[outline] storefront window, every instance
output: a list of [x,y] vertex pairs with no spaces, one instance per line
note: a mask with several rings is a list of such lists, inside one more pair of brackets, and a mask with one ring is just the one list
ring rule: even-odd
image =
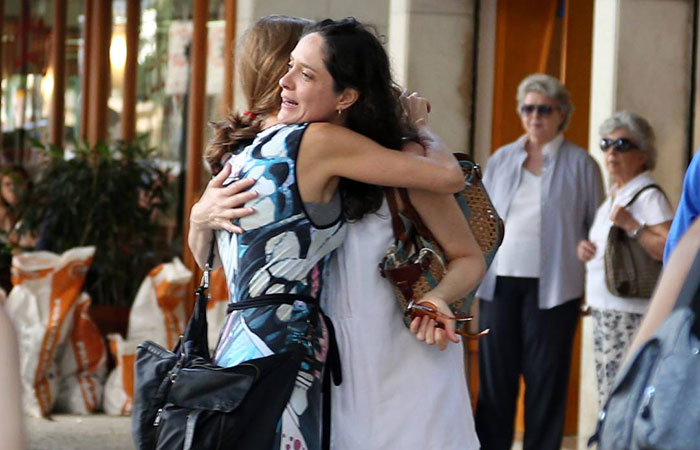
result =
[[[188,100],[190,96],[191,59],[190,48],[193,30],[193,2],[175,2],[171,0],[141,0],[137,64],[136,133],[149,147],[154,148],[158,163],[170,169],[173,182],[172,208],[164,220],[175,249],[180,245],[184,197],[184,177],[187,151],[188,119]],[[31,172],[40,162],[33,141],[46,143],[49,137],[50,111],[55,75],[51,67],[53,20],[53,0],[21,0],[5,3],[3,22],[0,120],[2,129],[1,165],[21,164]],[[81,118],[86,60],[84,34],[86,21],[84,0],[68,0],[66,15],[64,118],[63,145],[69,155],[84,135]],[[109,51],[110,71],[107,124],[107,142],[111,144],[122,137],[122,122],[124,99],[124,74],[126,59],[127,0],[112,0],[112,34]],[[221,106],[224,77],[225,27],[223,2],[210,2],[208,25],[208,43],[205,121],[220,120],[227,114]],[[205,131],[205,145],[211,134],[209,126]],[[208,173],[202,173],[202,189],[208,178]]]
[[0,113],[3,137],[3,145],[1,159],[2,164],[27,164],[32,158],[29,138],[42,139],[47,132],[50,99],[52,91],[52,74],[48,69],[50,58],[50,39],[53,15],[50,0],[23,0],[19,2],[6,2],[3,20],[2,47],[2,106]]
[[[136,133],[146,135],[151,146],[157,149],[157,156],[162,163],[170,168],[179,188],[175,196],[174,205],[168,221],[174,236],[181,238],[184,192],[184,167],[186,163],[188,123],[188,103],[191,71],[190,60],[190,47],[193,30],[193,8],[191,2],[173,2],[169,0],[143,0],[141,4],[141,17],[138,61],[136,119]],[[217,3],[211,6],[208,27],[207,88],[206,120],[215,120],[220,117],[219,106],[223,89],[223,40],[224,32],[223,7]],[[114,48],[118,31],[116,19],[112,43]],[[202,174],[203,188],[209,175]],[[207,131],[205,139],[209,138],[211,132]],[[113,100],[115,107],[120,103]]]

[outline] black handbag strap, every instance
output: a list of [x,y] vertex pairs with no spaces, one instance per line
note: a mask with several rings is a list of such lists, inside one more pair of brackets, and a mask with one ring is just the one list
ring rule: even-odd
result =
[[666,196],[664,191],[663,190],[659,185],[653,183],[646,186],[645,186],[635,193],[631,200],[629,200],[625,206],[625,208],[629,207],[630,205],[634,203],[639,196],[645,191],[651,189],[657,189],[665,196]]
[[200,289],[207,290],[209,287],[210,278],[213,265],[215,250],[216,239],[217,238],[213,237],[210,244],[209,252],[204,270],[204,271],[200,285]]
[[209,252],[201,282],[195,291],[195,302],[194,309],[179,343],[173,351],[181,353],[181,357],[190,357],[199,356],[205,358],[209,357],[206,311],[208,300],[208,291],[213,263],[216,240],[213,236],[209,249]]
[[323,312],[322,317],[326,324],[329,336],[329,347],[327,355],[326,364],[322,380],[322,450],[330,450],[331,446],[331,381],[338,387],[342,382],[342,370],[340,357],[337,343],[335,330],[331,319]]

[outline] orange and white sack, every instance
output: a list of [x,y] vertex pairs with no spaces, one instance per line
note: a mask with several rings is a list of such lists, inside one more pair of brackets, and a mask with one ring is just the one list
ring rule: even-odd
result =
[[65,340],[71,328],[74,307],[82,288],[87,271],[92,261],[95,248],[91,246],[71,249],[60,255],[49,252],[31,252],[14,255],[12,263],[12,281],[14,286],[7,298],[5,306],[17,330],[20,353],[20,368],[23,391],[23,408],[26,414],[37,417],[49,415],[55,401],[58,376],[55,360],[57,352]]
[[210,297],[207,306],[206,314],[208,327],[208,343],[209,349],[213,352],[218,342],[219,335],[225,321],[227,314],[227,309],[229,301],[229,291],[226,280],[224,271],[222,267],[214,271],[211,274],[209,292]]
[[160,264],[151,270],[140,286],[130,312],[127,339],[140,342],[144,340],[151,340],[167,348],[173,348],[184,330],[188,316],[185,299],[189,295],[194,295],[188,288],[188,284],[191,278],[191,273],[178,258],[174,258],[172,262]]
[[89,315],[88,311],[91,304],[91,297],[84,292],[79,298],[73,312],[72,328],[69,336],[63,348],[63,353],[58,361],[60,377],[57,399],[53,410],[76,414],[87,414],[95,412],[101,405],[102,395],[106,374],[107,358],[106,347],[100,331]]
[[117,333],[107,335],[109,348],[116,364],[115,369],[110,373],[104,386],[103,409],[106,414],[113,415],[130,415],[133,404],[134,380],[134,368],[137,346],[142,341],[125,340]]

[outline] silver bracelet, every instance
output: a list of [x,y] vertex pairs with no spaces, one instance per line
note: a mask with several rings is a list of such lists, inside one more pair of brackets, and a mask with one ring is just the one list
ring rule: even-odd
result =
[[637,228],[632,232],[630,236],[634,239],[638,239],[646,225],[642,223],[643,224],[640,224],[638,228]]

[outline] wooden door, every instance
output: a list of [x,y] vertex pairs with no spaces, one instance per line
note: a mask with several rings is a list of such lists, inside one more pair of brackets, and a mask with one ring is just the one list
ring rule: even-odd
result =
[[[567,139],[584,148],[588,148],[590,93],[591,56],[593,29],[593,0],[499,0],[497,9],[492,130],[492,150],[517,139],[523,132],[516,110],[516,88],[524,77],[535,72],[546,73],[561,79],[569,90],[576,109],[566,133]],[[581,341],[581,327],[579,322],[574,342],[564,434],[576,434],[578,421],[578,405]],[[523,412],[524,387],[521,382],[520,396],[515,429],[522,431],[524,427]]]

